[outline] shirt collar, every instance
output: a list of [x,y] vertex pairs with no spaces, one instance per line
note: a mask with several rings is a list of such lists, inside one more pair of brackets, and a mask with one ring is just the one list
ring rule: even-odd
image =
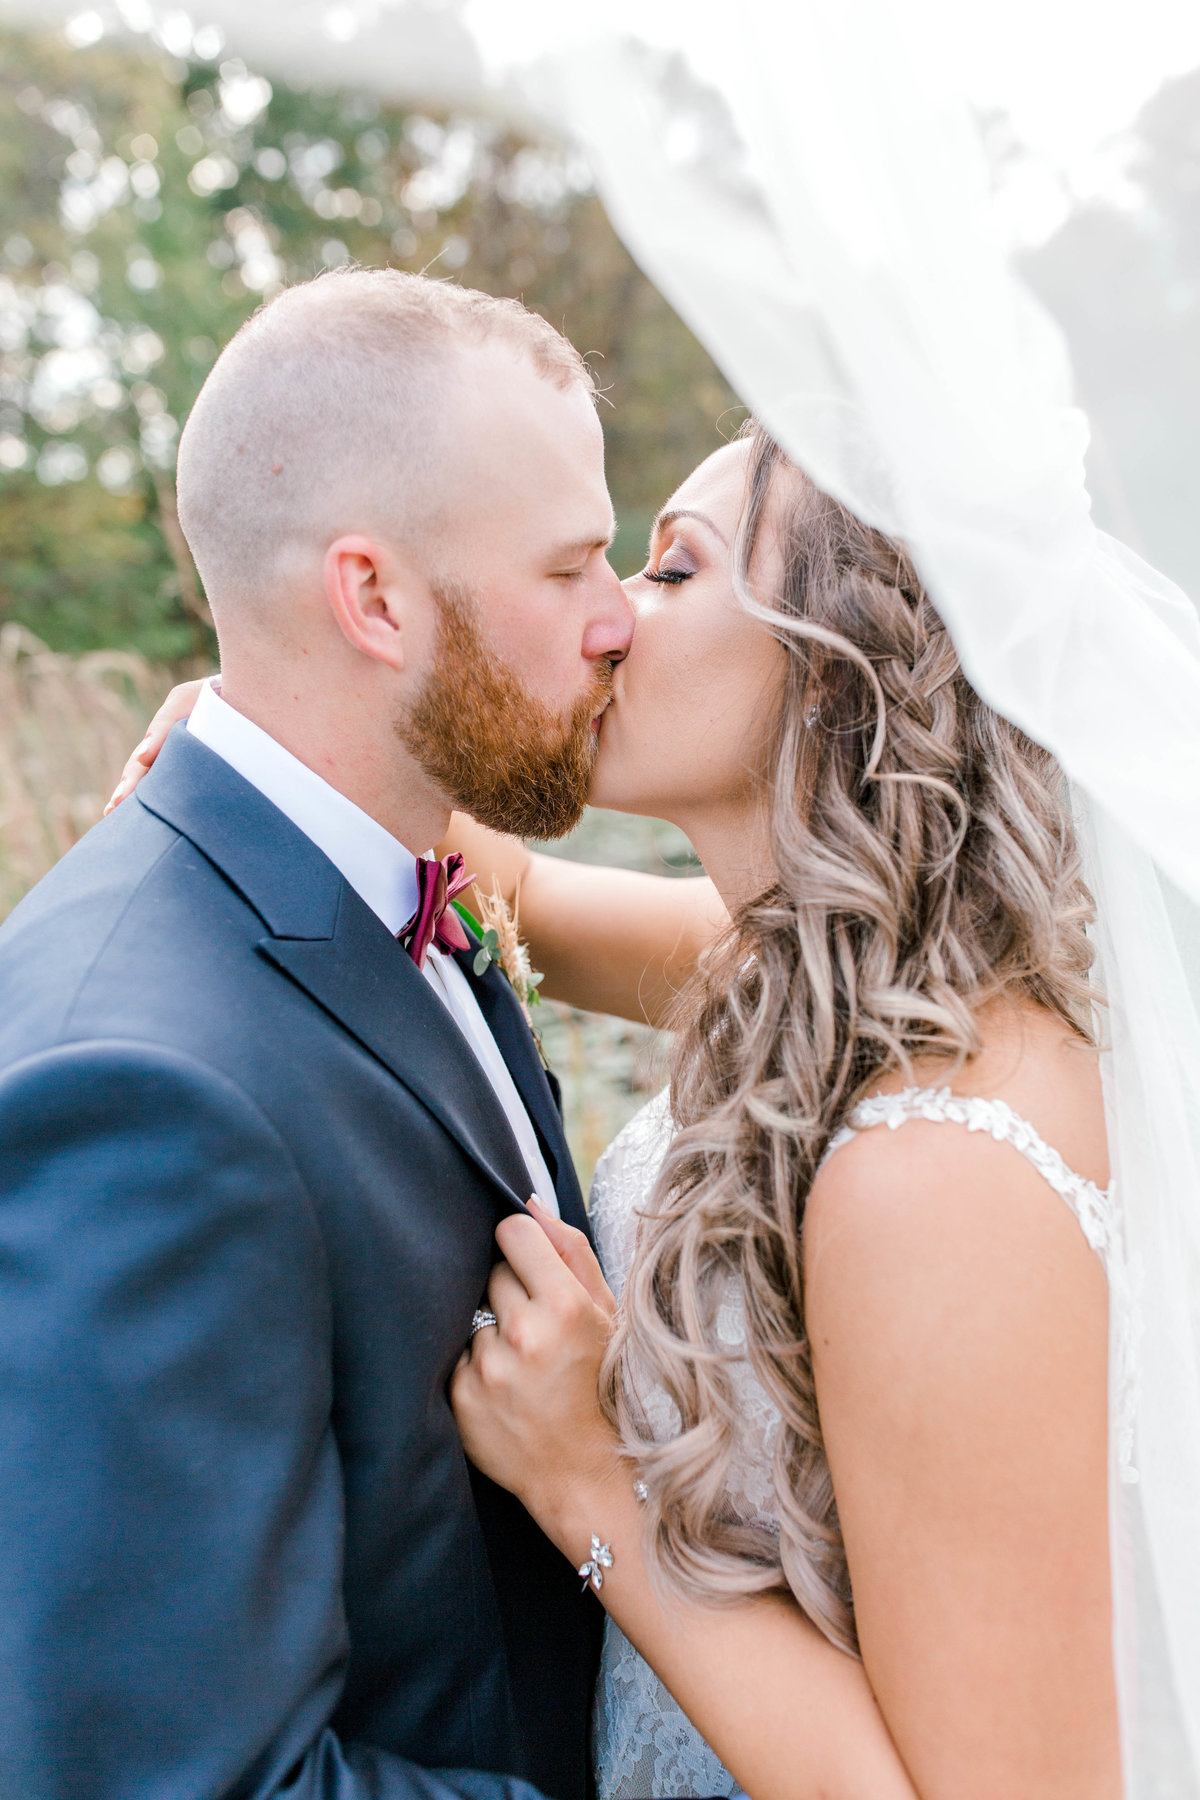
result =
[[387,830],[278,743],[270,735],[220,698],[211,683],[204,683],[187,728],[264,795],[323,852],[392,934],[396,936],[417,910],[416,857]]

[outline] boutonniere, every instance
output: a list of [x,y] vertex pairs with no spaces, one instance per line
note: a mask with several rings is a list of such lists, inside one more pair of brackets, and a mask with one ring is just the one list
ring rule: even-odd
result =
[[481,917],[477,918],[465,905],[455,899],[451,904],[480,941],[473,963],[474,973],[480,977],[493,962],[509,982],[536,1043],[544,1067],[549,1067],[531,1011],[541,1004],[540,986],[544,976],[533,969],[528,949],[519,936],[519,890],[515,905],[511,909],[494,879],[491,895],[485,895],[477,887]]

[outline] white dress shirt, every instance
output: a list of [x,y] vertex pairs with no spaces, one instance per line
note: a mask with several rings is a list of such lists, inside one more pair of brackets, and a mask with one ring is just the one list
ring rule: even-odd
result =
[[[327,856],[394,937],[413,916],[419,900],[414,856],[392,834],[225,701],[206,682],[188,722],[188,729],[255,787]],[[553,1184],[528,1113],[465,975],[451,957],[431,946],[425,963],[424,976],[462,1033],[496,1093],[527,1165],[533,1193],[556,1216],[560,1211]]]

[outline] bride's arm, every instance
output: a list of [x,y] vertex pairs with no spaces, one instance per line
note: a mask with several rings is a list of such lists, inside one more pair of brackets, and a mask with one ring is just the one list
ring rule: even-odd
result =
[[744,1790],[756,1800],[918,1800],[871,1689],[862,1663],[837,1649],[806,1620],[790,1597],[771,1593],[717,1608],[701,1608],[655,1592],[646,1562],[641,1519],[629,1465],[624,1463],[561,1500],[538,1521],[578,1566],[589,1553],[592,1530],[611,1546],[613,1557],[600,1596],[610,1616],[656,1673]]
[[604,1571],[600,1598],[615,1622],[656,1672],[746,1792],[758,1800],[918,1800],[859,1662],[832,1646],[803,1616],[788,1596],[770,1594],[708,1609],[657,1592],[644,1552],[644,1519],[633,1489],[634,1469],[621,1456],[596,1406],[596,1351],[607,1330],[613,1304],[583,1236],[540,1213],[545,1236],[524,1216],[505,1219],[496,1234],[508,1262],[496,1268],[488,1292],[503,1328],[478,1332],[453,1379],[451,1398],[468,1453],[483,1470],[514,1491],[565,1555],[578,1566],[588,1557],[593,1533],[612,1550],[612,1566]]
[[805,1222],[806,1308],[821,1422],[851,1574],[860,1644],[872,1684],[923,1800],[1119,1800],[1121,1784],[1113,1655],[1108,1482],[1108,1292],[1104,1269],[1067,1204],[1011,1145],[959,1127],[917,1120],[898,1131],[865,1131],[838,1152],[815,1182]]
[[529,851],[519,839],[500,836],[457,813],[438,854],[461,850],[483,893],[490,893],[494,879],[511,905],[519,899],[520,932],[529,947],[533,966],[544,974],[543,994],[579,1007],[657,1025],[667,1024],[674,1000],[694,970],[698,959],[728,919],[722,902],[707,877],[680,879],[576,862]]

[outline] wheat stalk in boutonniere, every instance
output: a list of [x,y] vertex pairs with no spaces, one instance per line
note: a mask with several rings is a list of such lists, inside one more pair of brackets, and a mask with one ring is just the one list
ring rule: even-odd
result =
[[491,962],[495,963],[508,980],[541,1051],[540,1038],[530,1010],[541,1003],[539,988],[544,976],[533,969],[527,947],[519,937],[519,888],[515,904],[511,909],[494,878],[492,894],[486,895],[476,886],[480,909],[479,919],[458,901],[451,903],[481,940],[474,962],[475,975],[483,974]]

